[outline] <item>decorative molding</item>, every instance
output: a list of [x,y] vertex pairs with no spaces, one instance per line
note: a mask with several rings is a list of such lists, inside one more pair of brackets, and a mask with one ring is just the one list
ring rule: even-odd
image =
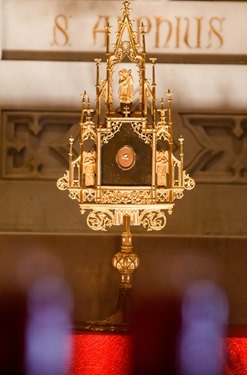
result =
[[192,174],[197,183],[213,183],[217,184],[221,183],[230,184],[247,184],[247,114],[182,114],[183,126],[191,132],[192,138],[187,140],[187,145],[190,141],[190,146],[191,150],[190,154],[191,158],[186,167],[188,171]]
[[78,125],[79,117],[78,113],[72,112],[56,112],[47,111],[43,112],[29,111],[2,111],[2,137],[1,142],[2,177],[8,179],[32,179],[36,180],[51,179],[56,179],[67,164],[68,150],[68,134],[76,137]]
[[[151,56],[158,59],[159,63],[174,64],[190,64],[227,65],[247,65],[247,56],[242,54],[200,54],[186,53],[182,54],[176,53],[161,53],[153,52]],[[29,61],[57,61],[80,62],[85,62],[92,61],[95,55],[93,52],[61,51],[30,51],[8,50],[2,49],[2,60]],[[104,53],[100,51],[96,53],[99,58],[104,58]]]
[[[72,135],[76,140],[79,135],[78,127],[79,113],[67,111],[60,112],[54,111],[12,111],[2,110],[2,116],[1,163],[2,161],[1,176],[6,179],[39,180],[56,180],[66,167],[69,149],[68,138]],[[187,130],[185,148],[190,147],[190,152],[186,153],[185,168],[198,183],[229,184],[247,184],[247,114],[216,114],[194,113],[184,113],[179,115],[182,121],[181,133]]]

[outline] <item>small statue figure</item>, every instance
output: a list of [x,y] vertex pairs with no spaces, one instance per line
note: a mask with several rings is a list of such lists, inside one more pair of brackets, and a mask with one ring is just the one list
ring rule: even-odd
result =
[[85,176],[85,186],[94,186],[95,184],[96,163],[96,152],[94,151],[90,151],[88,152],[84,151],[83,154],[83,173]]
[[119,71],[119,97],[120,103],[125,104],[129,104],[133,103],[134,99],[134,83],[133,79],[132,74],[131,75],[132,70],[123,69]]
[[160,186],[166,186],[167,184],[167,174],[169,173],[168,158],[168,152],[163,150],[161,151],[157,151],[156,154],[156,165],[157,181],[157,185]]

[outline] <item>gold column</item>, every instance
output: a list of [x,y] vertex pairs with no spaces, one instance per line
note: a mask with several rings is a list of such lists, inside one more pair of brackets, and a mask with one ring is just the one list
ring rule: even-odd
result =
[[100,87],[99,70],[101,59],[102,58],[97,58],[94,60],[96,63],[96,97],[96,123],[99,127],[100,115],[100,104],[99,97]]
[[172,121],[172,114],[171,110],[172,98],[173,93],[172,93],[169,88],[168,91],[166,94],[168,98],[168,126],[170,138],[169,139],[169,183],[170,193],[170,197],[169,198],[171,204],[173,200],[173,189],[172,191],[173,185],[174,174],[173,171],[173,148]]
[[124,230],[122,233],[122,240],[121,251],[115,254],[112,262],[114,267],[119,271],[121,276],[120,281],[120,288],[127,289],[132,288],[132,274],[139,265],[139,259],[137,255],[132,251],[133,247],[132,246],[132,234],[130,230],[130,215],[125,214],[123,219],[124,223]]

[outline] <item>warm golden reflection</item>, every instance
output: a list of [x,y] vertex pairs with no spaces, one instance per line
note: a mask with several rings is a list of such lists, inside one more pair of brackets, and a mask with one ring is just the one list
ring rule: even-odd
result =
[[147,70],[145,37],[146,29],[142,22],[139,29],[140,43],[138,43],[136,34],[133,29],[133,22],[130,18],[130,1],[123,1],[123,7],[115,42],[111,51],[111,27],[108,22],[105,27],[106,37],[106,65],[105,78],[101,81],[101,59],[96,57],[96,105],[95,109],[91,108],[91,101],[86,91],[81,95],[82,103],[80,126],[79,155],[74,157],[73,148],[75,140],[70,137],[69,167],[64,176],[59,179],[57,183],[58,188],[62,190],[68,190],[70,198],[78,201],[82,215],[88,211],[87,224],[93,230],[106,231],[114,225],[122,225],[126,214],[132,226],[142,226],[148,231],[163,229],[166,224],[165,210],[171,215],[175,200],[182,198],[184,189],[190,190],[195,186],[195,182],[184,170],[183,137],[179,138],[179,159],[174,156],[173,143],[172,93],[169,89],[166,94],[167,104],[162,98],[159,107],[156,95],[156,58],[149,58],[152,75],[151,80],[147,76]]

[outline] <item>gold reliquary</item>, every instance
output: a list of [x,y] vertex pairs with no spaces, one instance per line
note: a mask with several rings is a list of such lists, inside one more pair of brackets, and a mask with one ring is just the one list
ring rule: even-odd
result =
[[110,45],[111,26],[106,24],[106,59],[104,63],[105,79],[101,80],[101,58],[95,58],[96,72],[96,101],[93,109],[86,90],[81,96],[82,106],[80,124],[79,156],[73,154],[74,142],[73,136],[69,140],[69,168],[63,176],[57,182],[57,187],[61,190],[68,190],[70,198],[78,201],[81,213],[87,213],[87,224],[91,229],[96,231],[100,230],[105,231],[115,225],[122,225],[124,221],[124,216],[128,215],[131,227],[142,225],[147,231],[160,230],[166,225],[166,219],[165,212],[172,213],[175,200],[183,197],[184,189],[190,190],[194,188],[195,182],[184,170],[183,137],[179,137],[179,158],[174,157],[173,143],[172,93],[169,89],[166,94],[166,99],[161,99],[157,104],[156,91],[155,58],[149,58],[149,64],[151,79],[147,78],[146,60],[145,31],[143,24],[139,31],[139,44],[137,40],[137,34],[133,30],[133,22],[130,18],[130,1],[123,1],[123,7],[115,42],[111,50]]

